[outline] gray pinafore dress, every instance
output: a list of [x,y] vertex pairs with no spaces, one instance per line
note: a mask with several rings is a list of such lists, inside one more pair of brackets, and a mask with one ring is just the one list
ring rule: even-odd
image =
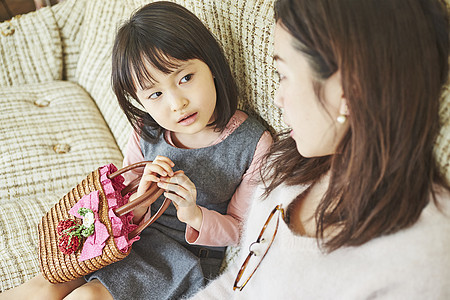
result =
[[[160,218],[141,233],[139,241],[135,242],[129,255],[124,259],[86,276],[86,280],[98,279],[111,293],[115,299],[177,299],[190,296],[205,285],[205,280],[213,279],[218,273],[224,255],[225,247],[214,247],[190,245],[185,241],[185,232],[186,224],[179,221],[176,216],[176,209],[172,204]],[[256,119],[250,116],[223,141],[215,145],[198,149],[184,149],[173,147],[166,142],[162,135],[154,145],[141,139],[140,146],[146,160],[152,160],[158,155],[163,155],[171,159],[175,163],[174,171],[183,170],[197,188],[197,204],[225,215],[228,204],[252,161],[258,141],[265,129]],[[159,207],[164,199],[162,195],[151,207],[152,215]]]

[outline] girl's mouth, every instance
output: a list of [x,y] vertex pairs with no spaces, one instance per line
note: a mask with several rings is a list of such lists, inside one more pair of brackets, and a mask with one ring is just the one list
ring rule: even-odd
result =
[[185,126],[190,125],[196,121],[198,113],[196,112],[182,117],[178,122],[180,124]]

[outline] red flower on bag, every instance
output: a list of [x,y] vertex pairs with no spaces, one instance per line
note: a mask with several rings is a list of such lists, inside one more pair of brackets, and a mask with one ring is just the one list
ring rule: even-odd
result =
[[63,220],[58,223],[57,232],[60,235],[62,235],[64,230],[68,229],[72,227],[73,228],[71,231],[75,230],[75,227],[73,227],[79,224],[76,221],[71,219],[66,219],[68,220]]
[[92,210],[87,208],[82,207],[78,211],[79,214],[84,217],[83,224],[73,219],[69,219],[63,220],[59,222],[57,227],[57,231],[59,235],[58,244],[58,249],[65,254],[69,254],[73,253],[78,250],[80,246],[83,242],[83,239],[90,236],[94,233],[95,229],[93,222],[94,218],[94,214]]
[[80,244],[80,239],[77,235],[73,235],[63,234],[65,235],[61,235],[58,241],[58,248],[65,254],[70,254],[76,251],[79,247],[81,243]]
[[63,220],[59,222],[57,228],[57,232],[60,236],[58,240],[58,249],[65,254],[70,254],[76,251],[79,247],[81,243],[80,237],[74,233],[80,226],[78,222],[72,219],[66,219],[68,220]]

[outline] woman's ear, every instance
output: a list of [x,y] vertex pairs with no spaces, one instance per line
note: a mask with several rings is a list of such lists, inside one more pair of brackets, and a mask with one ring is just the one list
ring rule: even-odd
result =
[[349,112],[345,97],[343,94],[342,96],[339,111],[339,115],[337,118],[337,122],[341,124],[345,123],[349,114]]
[[342,95],[340,109],[339,108],[339,113],[342,115],[348,116],[349,114],[349,112],[345,97],[346,96]]

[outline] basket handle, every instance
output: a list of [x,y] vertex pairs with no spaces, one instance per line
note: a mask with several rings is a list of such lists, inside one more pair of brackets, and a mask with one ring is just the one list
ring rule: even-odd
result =
[[[134,200],[127,203],[120,207],[115,209],[114,212],[119,217],[127,213],[140,206],[149,205],[155,201],[165,190],[159,188],[156,183],[152,182],[148,190],[143,194]],[[169,206],[172,201],[166,198],[158,210],[150,219],[146,221],[141,223],[136,229],[129,233],[129,240],[140,234],[140,232],[159,218]],[[153,161],[143,161],[141,162],[135,163],[118,170],[113,173],[108,175],[108,179],[113,179],[118,176],[126,172],[136,168],[143,167],[147,164]],[[126,187],[122,191],[122,197],[128,193],[136,190],[139,184],[140,179],[135,179]]]

